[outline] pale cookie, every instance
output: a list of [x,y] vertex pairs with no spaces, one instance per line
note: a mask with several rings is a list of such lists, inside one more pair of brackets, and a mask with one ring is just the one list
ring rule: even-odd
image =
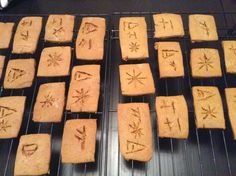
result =
[[119,68],[120,75],[121,91],[122,95],[133,96],[143,95],[147,94],[151,94],[155,93],[155,88],[151,70],[149,64],[127,64],[123,65],[120,65]]
[[104,51],[104,40],[106,28],[106,23],[105,18],[97,17],[84,17],[82,20],[81,24],[76,41],[76,57],[77,59],[86,60],[101,60],[103,59]]
[[23,117],[25,106],[26,97],[24,96],[11,96],[9,97],[1,97],[0,100],[0,139],[3,138],[13,138],[17,137],[20,130],[21,125]]
[[60,122],[63,114],[65,101],[65,82],[54,82],[56,83],[52,83],[42,84],[39,89],[35,105],[34,104],[33,121],[38,122]]
[[15,23],[6,23],[0,22],[0,49],[5,49],[9,48],[10,43],[12,35],[14,24]]
[[189,30],[191,41],[194,42],[213,41],[217,41],[218,39],[217,29],[216,26],[214,18],[214,16],[210,15],[206,15],[197,14],[193,15],[189,15]]
[[5,60],[5,56],[1,55],[0,56],[0,80],[2,78],[2,74],[4,66]]
[[7,89],[17,89],[31,87],[34,79],[35,71],[35,59],[11,59],[13,60],[9,60],[7,67],[5,76],[4,81],[4,88]]
[[50,170],[49,170],[51,155],[51,136],[48,134],[32,134],[28,135],[25,135],[21,136],[18,147],[16,157],[15,163],[14,174],[15,176],[30,175],[43,175],[48,174]]
[[160,78],[177,77],[183,77],[184,75],[183,58],[181,48],[179,43],[177,42],[156,42],[155,45],[155,47],[158,51],[158,60],[159,68]]
[[119,137],[119,141],[120,149],[121,153],[126,160],[132,160],[145,161],[143,162],[149,161],[152,157],[153,150],[152,149],[152,130],[150,116],[149,107],[147,103],[127,103],[125,104],[118,104],[118,121]]
[[42,77],[51,77],[64,76],[68,76],[70,73],[71,53],[71,47],[67,46],[66,47],[60,46],[56,47],[52,47],[44,48],[41,54],[40,60],[38,68],[37,76]]
[[222,75],[220,59],[219,53],[217,49],[205,48],[200,48],[196,49],[192,49],[191,51],[190,62],[192,73],[192,77],[198,78],[211,77],[221,77]]
[[72,76],[69,89],[68,96],[66,109],[71,111],[72,112],[97,112],[98,108],[98,104],[100,92],[100,65],[83,65],[81,66],[77,66],[73,67],[72,74]]
[[232,41],[222,41],[222,44],[224,52],[224,56],[226,71],[227,73],[231,73],[235,74],[236,72],[236,41],[234,40],[230,40]]
[[227,105],[229,118],[230,120],[231,126],[233,133],[234,140],[236,140],[236,88],[225,88],[225,93]]
[[161,38],[178,37],[183,37],[184,35],[184,29],[181,15],[175,14],[165,13],[161,13],[163,14],[157,14],[153,15],[153,17],[155,28],[154,37],[157,38]]
[[156,97],[156,107],[157,117],[158,135],[159,137],[168,138],[179,138],[186,139],[188,138],[189,130],[188,109],[186,101],[183,95],[179,95],[177,96],[160,96]]
[[40,35],[42,26],[42,17],[25,17],[23,18],[22,18],[17,27],[17,29],[14,38],[13,44],[13,48],[12,53],[20,54],[27,53],[31,54],[35,53]]
[[147,25],[144,17],[122,17],[121,19],[120,17],[119,28],[119,36],[121,51],[123,60],[131,60],[144,59],[149,57],[148,46],[147,29]]
[[47,23],[45,29],[45,38],[44,36],[45,41],[54,42],[64,43],[65,42],[71,42],[73,37],[73,33],[75,16],[71,15],[50,15],[48,18]]
[[224,114],[223,110],[221,97],[219,91],[217,87],[205,86],[193,86],[192,89],[193,98],[194,102],[195,118],[196,127],[199,128],[218,128],[225,129],[225,123]]
[[75,120],[68,120],[65,125],[63,134],[61,151],[62,159],[62,163],[82,163],[95,162],[96,139],[96,135],[97,127],[96,119],[77,119]]

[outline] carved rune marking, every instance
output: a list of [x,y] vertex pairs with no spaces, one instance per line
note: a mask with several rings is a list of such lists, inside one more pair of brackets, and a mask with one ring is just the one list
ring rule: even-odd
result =
[[53,66],[53,67],[61,65],[58,63],[63,60],[61,57],[62,54],[57,54],[56,51],[53,55],[51,54],[47,55],[50,57],[47,59],[48,65],[48,67]]
[[199,58],[200,62],[197,63],[200,65],[199,70],[202,70],[200,69],[205,68],[206,71],[210,70],[209,69],[209,68],[213,68],[212,64],[214,63],[211,61],[211,58],[208,58],[205,53],[204,54],[203,58]]
[[203,21],[199,21],[199,24],[201,28],[205,31],[206,31],[207,36],[209,36],[210,32],[210,30],[207,25],[205,21],[201,22]]
[[231,47],[228,49],[233,52],[234,55],[236,55],[236,49],[232,44]]
[[137,36],[135,31],[131,32],[128,32],[129,39],[130,38],[138,39],[137,38]]
[[62,26],[62,18],[53,18],[52,23],[53,25],[57,25]]
[[216,95],[209,91],[204,90],[206,91],[198,89],[197,90],[198,97],[200,101],[202,100],[206,100],[214,96]]
[[18,111],[15,110],[17,109],[8,108],[10,107],[0,106],[0,119],[8,116]]
[[123,22],[123,30],[126,31],[127,29],[130,30],[135,28],[139,26],[139,24],[138,23],[128,22]]
[[180,122],[178,117],[177,121],[179,130],[181,131],[181,127]]
[[0,122],[0,133],[2,131],[6,132],[8,127],[9,128],[12,126],[8,124],[8,121],[5,121],[3,118]]
[[128,45],[131,46],[128,48],[132,51],[130,52],[137,52],[139,49],[140,45],[136,42],[132,42]]
[[141,121],[141,116],[140,112],[139,107],[135,108],[137,109],[131,108],[132,113],[131,111],[131,115],[137,118],[140,123]]
[[84,39],[82,39],[79,43],[78,45],[82,47],[85,47],[83,46],[88,45],[88,46],[89,51],[92,47],[92,41],[90,38],[88,41]]
[[50,95],[50,92],[48,95],[44,96],[45,100],[40,102],[41,105],[42,103],[42,107],[43,109],[46,105],[47,108],[51,106],[52,106],[55,101],[55,97],[54,99],[52,95]]
[[128,84],[130,84],[134,83],[135,88],[138,82],[139,83],[143,85],[145,84],[141,81],[148,78],[144,77],[141,76],[142,72],[140,72],[137,74],[136,75],[134,68],[133,71],[132,75],[126,72],[126,73],[128,76],[127,80],[129,81]]
[[170,132],[172,129],[172,125],[170,125],[174,122],[170,122],[168,118],[166,118],[166,122],[165,120],[164,124],[168,125]]
[[32,24],[32,20],[28,21],[29,20],[22,20],[24,21],[20,24],[23,26],[31,26]]
[[[162,18],[162,20],[157,23],[160,23],[163,27],[165,29],[168,27],[165,25],[170,24],[171,29],[174,29],[174,27],[172,23],[172,20],[169,20],[169,22],[164,20],[164,18]],[[157,24],[156,24],[157,26],[159,25]]]
[[23,40],[27,41],[29,38],[29,34],[28,30],[25,32],[20,33],[22,40]]
[[172,67],[173,67],[174,71],[178,70],[177,69],[177,67],[175,61],[170,61],[169,65]]
[[89,97],[90,97],[89,92],[88,90],[84,90],[82,87],[80,90],[75,90],[77,94],[77,95],[71,97],[77,99],[73,102],[75,103],[79,102],[82,106]]
[[146,146],[140,143],[131,141],[129,140],[127,140],[127,150],[126,154],[135,153],[143,150],[147,147]]
[[143,136],[142,130],[143,129],[139,127],[140,123],[139,122],[137,123],[133,122],[132,126],[130,123],[129,126],[132,130],[131,133],[134,134],[135,139],[138,137],[136,136],[141,137],[142,134]]
[[74,76],[76,81],[82,81],[86,80],[91,79],[93,75],[89,73],[81,71],[77,71]]
[[215,112],[216,108],[214,108],[216,107],[212,108],[210,106],[209,104],[207,108],[203,107],[201,107],[202,111],[203,116],[204,114],[203,119],[205,119],[209,117],[217,118],[216,117],[216,110]]
[[86,133],[86,128],[84,125],[82,130],[76,129],[77,134],[73,135],[78,139],[79,143],[81,140],[81,149],[84,150],[85,148]]
[[174,54],[180,52],[178,50],[168,49],[164,49],[160,52],[162,53],[162,57],[165,59],[166,59],[170,57],[176,55]]
[[8,74],[7,75],[7,81],[9,82],[13,82],[21,77],[26,74],[26,71],[19,69],[15,68],[11,68]]
[[175,104],[172,100],[171,105],[168,105],[166,101],[164,100],[163,99],[162,104],[160,107],[161,109],[164,108],[164,109],[167,108],[172,108],[173,113],[175,114],[176,111]]
[[58,33],[60,33],[65,32],[63,27],[59,27],[61,28],[56,29],[58,28],[54,28],[53,31],[53,36],[54,34],[57,38]]
[[34,143],[30,143],[32,144],[23,144],[22,149],[22,154],[27,157],[29,157],[34,154],[37,150],[38,149],[38,145]]
[[236,95],[234,96],[235,100],[234,102],[236,102]]
[[94,24],[89,22],[85,22],[84,26],[82,28],[82,33],[88,34],[93,32],[97,31],[98,27],[98,26]]

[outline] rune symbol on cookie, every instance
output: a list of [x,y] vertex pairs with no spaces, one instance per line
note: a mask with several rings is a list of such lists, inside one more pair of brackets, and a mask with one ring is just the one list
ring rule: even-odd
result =
[[5,121],[4,119],[0,121],[0,133],[2,131],[6,132],[7,128],[10,128],[12,126],[8,124],[8,121]]
[[22,154],[27,157],[28,157],[32,155],[37,151],[38,147],[38,145],[33,143],[29,144],[24,144],[22,147]]
[[18,111],[15,111],[17,110],[8,107],[2,106],[0,106],[0,119],[10,115]]
[[126,73],[128,76],[127,80],[129,81],[128,84],[130,84],[134,83],[135,88],[138,82],[139,83],[143,85],[145,84],[141,81],[147,78],[145,77],[143,77],[141,76],[142,72],[140,72],[137,74],[136,75],[134,68],[133,71],[132,75],[126,72]]
[[46,96],[44,96],[45,100],[40,102],[42,104],[42,108],[46,106],[47,107],[48,107],[52,106],[55,101],[55,97],[54,99],[52,95],[50,95],[50,93]]
[[20,34],[22,38],[22,40],[23,40],[27,41],[29,37],[29,33],[28,30],[25,32],[20,33]]
[[212,93],[212,92],[204,90],[197,89],[197,93],[199,98],[201,98],[198,100],[206,100],[216,95]]
[[81,149],[84,150],[85,148],[86,133],[86,129],[84,125],[83,127],[83,130],[76,129],[77,134],[75,134],[75,136],[80,142],[81,140]]
[[209,33],[210,31],[205,21],[201,22],[202,21],[199,21],[200,27],[204,30],[205,30],[207,35],[209,36]]
[[177,69],[175,61],[170,61],[169,65],[172,67],[173,67],[174,71],[178,70]]
[[75,90],[77,94],[77,95],[71,97],[77,99],[73,102],[76,103],[78,102],[83,105],[85,103],[86,99],[90,97],[89,92],[88,90],[84,90],[82,87],[80,90]]
[[131,111],[131,115],[137,118],[140,123],[141,121],[141,116],[140,112],[139,107],[135,108],[137,109],[131,108],[132,113]]
[[57,54],[56,51],[53,55],[51,54],[47,55],[50,57],[47,59],[48,64],[48,68],[50,66],[56,67],[54,66],[59,66],[59,62],[63,60],[61,57],[61,54]]
[[210,58],[207,57],[205,53],[204,54],[203,58],[199,58],[200,62],[197,63],[200,65],[199,70],[202,70],[200,69],[205,68],[206,72],[207,70],[208,72],[209,68],[213,68],[212,63],[213,65],[213,63]]
[[137,52],[139,49],[140,45],[138,44],[136,43],[138,42],[132,42],[128,45],[131,46],[128,48],[132,51],[130,52]]
[[207,108],[203,107],[201,107],[202,111],[203,116],[204,115],[203,119],[205,119],[209,117],[217,118],[216,117],[216,113],[215,108],[216,107],[212,108],[208,105],[208,107]]
[[137,123],[133,122],[133,124],[129,124],[129,126],[132,130],[131,133],[134,134],[135,139],[138,137],[136,136],[141,137],[141,135],[145,135],[142,133],[142,128],[139,127],[140,123]]
[[236,54],[236,49],[232,44],[231,47],[228,49],[232,51],[235,56]]
[[7,76],[7,81],[9,82],[13,82],[19,78],[26,74],[26,71],[16,68],[11,68]]

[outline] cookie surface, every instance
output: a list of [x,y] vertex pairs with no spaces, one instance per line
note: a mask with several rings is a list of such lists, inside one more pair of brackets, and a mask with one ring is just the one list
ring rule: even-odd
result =
[[5,60],[5,56],[1,55],[0,56],[0,80],[2,78],[2,74],[4,66]]
[[5,49],[9,48],[10,43],[12,35],[14,24],[15,23],[6,23],[0,22],[0,49]]
[[120,17],[119,28],[119,37],[122,56],[123,61],[124,60],[131,60],[144,59],[149,57],[148,46],[147,29],[147,25],[144,17],[122,17],[121,19]]
[[147,103],[127,103],[125,104],[118,104],[118,120],[119,138],[120,150],[124,158],[128,160],[149,161],[152,157],[152,129],[151,125],[149,107]]
[[229,73],[235,74],[236,72],[236,41],[230,40],[232,41],[222,41],[222,44],[224,52],[224,56],[225,62],[226,72]]
[[62,163],[83,163],[94,162],[95,160],[96,140],[96,136],[97,126],[96,119],[78,119],[74,120],[67,120],[64,129],[62,141],[61,156],[62,154]]
[[32,85],[35,74],[35,59],[10,59],[8,63],[4,80],[4,88],[7,89],[15,89],[31,87]]
[[24,96],[12,96],[8,97],[1,97],[0,100],[0,139],[3,138],[13,138],[17,137],[20,129],[23,117],[25,106],[26,97]]
[[178,37],[183,37],[184,35],[184,29],[181,15],[175,14],[165,13],[161,13],[163,14],[157,14],[153,15],[153,17],[155,28],[154,37],[157,38],[161,38]]
[[52,47],[44,48],[41,54],[40,60],[38,68],[37,76],[42,77],[51,77],[64,76],[68,76],[70,73],[71,53],[71,47],[67,46],[65,47],[60,46],[56,47]]

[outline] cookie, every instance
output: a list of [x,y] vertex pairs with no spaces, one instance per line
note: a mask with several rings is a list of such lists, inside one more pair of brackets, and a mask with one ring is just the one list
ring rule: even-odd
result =
[[26,17],[22,18],[17,27],[16,32],[14,38],[13,44],[13,48],[12,53],[20,54],[27,53],[32,54],[36,51],[39,38],[41,32],[42,24],[42,17]]
[[4,81],[4,88],[7,89],[17,89],[31,87],[32,85],[35,73],[35,59],[11,59],[13,60],[9,60],[7,67],[5,76]]
[[41,54],[40,60],[38,68],[37,76],[42,77],[49,77],[68,76],[70,73],[71,53],[71,47],[67,46],[66,47],[60,46],[56,47],[52,47],[44,48]]
[[51,156],[51,136],[48,134],[30,134],[28,135],[22,135],[20,139],[17,151],[16,158],[15,162],[14,175],[18,176],[21,175],[43,175],[49,173],[50,160]]
[[97,126],[96,119],[78,119],[74,120],[67,120],[64,129],[62,141],[61,153],[62,159],[62,163],[82,163],[95,162],[96,137]]
[[14,24],[15,23],[6,23],[0,22],[0,49],[5,49],[9,48],[10,43],[12,35]]
[[119,36],[121,51],[123,60],[131,60],[144,59],[149,57],[148,46],[147,29],[147,25],[144,17],[121,17],[119,23]]
[[17,137],[20,130],[21,125],[23,117],[25,106],[26,97],[24,96],[11,96],[9,97],[1,97],[0,100],[0,139],[5,138],[13,138]]
[[5,56],[1,55],[0,56],[0,80],[2,78],[2,74],[4,66],[5,60]]
[[157,120],[158,132],[158,136],[162,138],[178,138],[187,139],[188,137],[189,131],[188,110],[187,104],[185,99],[183,95],[180,95],[176,96],[160,96],[156,97],[156,102]]
[[158,60],[159,68],[160,78],[177,77],[183,77],[184,75],[183,58],[181,48],[179,43],[177,42],[156,42],[155,45],[155,47],[158,51]]
[[65,82],[57,82],[53,83],[49,83],[40,85],[40,86],[37,97],[34,107],[33,116],[33,121],[36,122],[60,122],[62,117],[64,108],[65,100]]
[[98,108],[98,104],[100,92],[100,65],[83,65],[81,66],[77,66],[73,67],[71,80],[68,94],[67,103],[66,109],[71,111],[72,112],[97,112]]
[[145,161],[143,162],[149,161],[152,157],[152,130],[150,118],[149,107],[147,103],[127,103],[123,104],[118,104],[118,120],[119,138],[120,150],[123,157],[127,160],[132,160]]
[[213,86],[193,86],[192,89],[193,98],[194,102],[195,118],[196,127],[199,128],[218,128],[225,129],[225,123],[224,114],[223,110],[221,97],[218,88]]
[[210,15],[195,14],[193,15],[189,15],[189,30],[191,41],[194,42],[213,41],[217,41],[218,39],[217,29],[216,26],[214,18],[214,16]]
[[192,49],[191,51],[190,62],[192,73],[192,77],[198,78],[213,77],[221,77],[222,75],[220,59],[219,53],[217,49],[207,48],[200,48],[196,49]]
[[232,41],[222,41],[222,44],[224,52],[224,58],[225,62],[226,72],[229,73],[235,74],[236,72],[236,41],[234,40],[230,40]]
[[136,96],[140,95],[151,94],[155,93],[155,88],[151,70],[149,64],[123,64],[125,65],[120,65],[119,68],[120,75],[121,91],[122,95],[131,96]]
[[236,105],[236,88],[225,88],[225,93],[227,105],[229,118],[230,120],[231,126],[233,133],[234,140],[236,140],[236,107],[235,109]]
[[156,38],[162,38],[179,37],[183,37],[184,35],[184,29],[181,15],[168,13],[162,13],[160,14],[154,14],[153,17],[155,29],[154,36]]
[[97,17],[84,17],[82,20],[81,24],[76,41],[76,58],[82,60],[101,60],[103,59],[104,51],[104,40],[106,28],[106,23],[105,18]]

